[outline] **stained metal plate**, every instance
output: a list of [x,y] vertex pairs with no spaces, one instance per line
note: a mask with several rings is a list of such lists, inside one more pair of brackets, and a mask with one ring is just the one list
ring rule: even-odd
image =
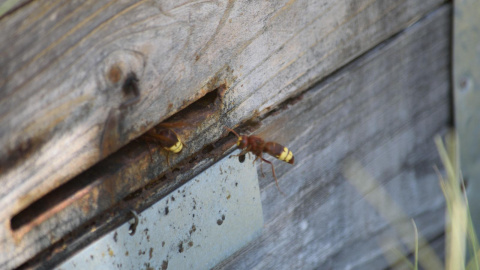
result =
[[237,158],[226,157],[139,215],[139,223],[133,236],[129,234],[130,223],[126,223],[84,249],[61,265],[56,269],[210,269],[255,238],[260,235],[263,225],[263,219],[257,173],[252,157],[248,157],[242,164]]

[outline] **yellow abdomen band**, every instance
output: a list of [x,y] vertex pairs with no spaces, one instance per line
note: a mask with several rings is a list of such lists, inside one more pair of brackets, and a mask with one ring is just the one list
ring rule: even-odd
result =
[[284,148],[282,152],[279,156],[277,156],[278,159],[284,161],[288,163],[292,158],[293,157],[293,153],[289,150],[287,149],[289,148],[285,147]]
[[177,143],[169,148],[167,148],[165,149],[174,153],[178,153],[182,150],[183,146],[182,142],[179,140]]

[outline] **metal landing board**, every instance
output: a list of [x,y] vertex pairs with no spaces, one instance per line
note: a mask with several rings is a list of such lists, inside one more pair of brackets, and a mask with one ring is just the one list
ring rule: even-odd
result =
[[251,156],[246,154],[247,159],[241,164],[237,158],[227,157],[218,162],[193,179],[147,209],[139,215],[139,222],[134,235],[129,234],[130,223],[126,223],[101,238],[60,265],[55,269],[210,269],[260,235],[263,225],[263,218],[257,172]]

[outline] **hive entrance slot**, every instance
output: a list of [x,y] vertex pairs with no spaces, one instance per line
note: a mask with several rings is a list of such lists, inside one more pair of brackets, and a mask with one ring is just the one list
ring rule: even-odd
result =
[[183,109],[179,111],[170,117],[167,121],[186,121],[195,124],[195,121],[202,121],[202,119],[199,119],[199,116],[207,117],[206,113],[207,114],[211,114],[217,112],[220,106],[223,93],[225,85],[221,85],[221,86],[207,93],[202,97],[197,100]]
[[[129,159],[123,157],[139,156],[142,150],[138,147],[139,142],[134,140],[84,172],[51,191],[22,210],[13,216],[10,221],[11,231],[16,232],[25,227],[24,232],[28,231],[62,210],[85,194],[89,192],[88,188],[96,181],[97,181],[107,174],[114,174],[122,168],[130,166],[137,166],[133,163],[128,161]],[[188,124],[192,127],[200,125],[205,119],[219,111],[221,100],[225,86],[223,85],[206,94],[202,97],[182,110],[171,116],[167,121],[180,121]],[[120,186],[118,192],[122,192]],[[99,182],[100,186],[104,183]]]
[[[46,213],[52,210],[56,206],[74,196],[75,193],[89,185],[93,180],[94,178],[83,177],[75,181],[78,178],[74,178],[73,180],[69,181],[48,193],[12,217],[10,224],[12,231],[16,231],[24,226],[29,225],[33,225],[37,223],[44,221],[42,220],[34,221],[38,219],[43,216],[46,218],[51,215],[46,215]],[[92,181],[88,181],[89,178]]]

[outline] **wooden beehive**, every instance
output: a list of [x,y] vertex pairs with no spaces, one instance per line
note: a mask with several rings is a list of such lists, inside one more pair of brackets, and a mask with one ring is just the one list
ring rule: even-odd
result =
[[[224,126],[233,127],[288,146],[295,154],[295,166],[274,161],[280,185],[286,196],[279,193],[270,174],[260,180],[265,227],[262,237],[217,267],[233,269],[379,269],[388,265],[377,245],[377,235],[389,233],[387,225],[344,178],[342,168],[346,159],[354,157],[362,163],[416,221],[420,231],[429,239],[435,239],[443,233],[443,200],[432,165],[438,161],[432,137],[446,130],[450,120],[450,43],[451,5],[448,1],[433,0],[311,1],[229,1],[216,2],[174,1],[20,1],[2,12],[0,19],[0,82],[2,98],[0,102],[0,210],[0,269],[53,266],[80,248],[126,220],[126,209],[144,209],[225,155],[236,139],[232,136],[226,137]],[[168,164],[162,149],[150,147],[137,138],[165,120],[188,124],[177,131],[188,146]],[[138,79],[139,99],[133,103],[136,95],[124,87],[128,74],[134,73]]]

